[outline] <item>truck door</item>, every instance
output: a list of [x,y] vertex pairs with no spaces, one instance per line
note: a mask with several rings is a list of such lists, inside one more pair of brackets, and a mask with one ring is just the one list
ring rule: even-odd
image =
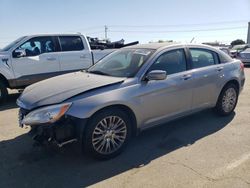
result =
[[77,35],[73,35],[71,36],[59,36],[59,42],[61,47],[61,51],[59,54],[60,63],[61,67],[61,71],[69,72],[74,71],[83,70],[81,69],[86,69],[92,65],[92,56],[90,50],[86,45],[85,47],[81,37]]
[[[34,37],[28,40],[15,49],[12,53],[12,63],[13,69],[16,79],[16,86],[23,86],[28,85],[33,83],[59,74],[60,69],[59,68],[59,60],[55,44],[53,38],[49,36],[44,36],[40,37]],[[19,51],[25,52],[20,56],[16,53]]]

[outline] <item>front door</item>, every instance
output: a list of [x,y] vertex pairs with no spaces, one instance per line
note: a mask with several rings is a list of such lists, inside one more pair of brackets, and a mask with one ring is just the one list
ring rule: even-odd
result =
[[145,109],[143,115],[147,119],[144,123],[145,126],[151,126],[163,122],[168,118],[180,115],[191,110],[193,85],[192,70],[187,70],[187,63],[184,49],[178,49],[174,50],[168,51],[159,56],[153,65],[149,69],[147,72],[154,70],[163,70],[167,72],[167,78],[164,80],[147,81],[149,82],[142,83],[141,90],[143,94],[140,97],[142,105],[142,109]]
[[[13,51],[12,64],[14,72],[16,78],[16,86],[23,86],[28,85],[33,83],[53,76],[59,74],[60,69],[59,68],[59,60],[58,55],[56,51],[56,47],[54,43],[53,38],[48,36],[42,37],[35,37],[30,39],[22,44],[17,48]],[[21,57],[16,57],[14,51],[16,50],[25,50],[25,55]]]

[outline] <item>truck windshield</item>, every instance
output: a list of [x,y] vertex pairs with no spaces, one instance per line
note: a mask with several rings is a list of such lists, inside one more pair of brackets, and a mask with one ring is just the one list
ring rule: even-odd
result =
[[10,50],[13,46],[20,42],[21,40],[25,38],[25,36],[24,36],[22,37],[21,37],[12,42],[6,46],[2,49],[0,51],[6,51]]
[[101,60],[96,64],[89,68],[89,69],[86,71],[94,74],[98,74],[111,76],[118,77],[134,77],[137,72],[138,72],[140,68],[152,54],[155,50],[147,49],[122,49],[121,50],[117,50],[117,51],[112,53]]

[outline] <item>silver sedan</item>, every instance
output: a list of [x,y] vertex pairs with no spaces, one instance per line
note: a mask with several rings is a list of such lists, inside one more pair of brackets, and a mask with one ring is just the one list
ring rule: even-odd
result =
[[243,64],[238,60],[233,59],[221,51],[205,45],[197,45],[167,44],[149,44],[132,46],[115,51],[85,71],[77,72],[56,77],[34,84],[26,88],[17,101],[20,108],[19,117],[20,126],[30,126],[35,139],[38,143],[52,142],[60,146],[77,141],[85,149],[86,153],[98,158],[110,158],[119,154],[126,146],[131,136],[136,135],[142,130],[209,108],[214,108],[219,115],[229,115],[234,109],[237,103],[238,96],[243,87],[245,81]]

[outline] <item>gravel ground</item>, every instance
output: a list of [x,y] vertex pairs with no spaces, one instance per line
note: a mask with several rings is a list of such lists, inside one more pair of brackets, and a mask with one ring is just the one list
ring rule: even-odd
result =
[[99,187],[210,187],[250,187],[250,86],[249,82],[250,78],[250,68],[245,68],[246,80],[245,87],[239,99],[239,102],[234,114],[228,117],[218,117],[210,110],[204,111],[176,121],[160,126],[144,132],[136,138],[132,140],[126,151],[116,158],[108,161],[97,161],[86,157],[80,151],[78,145],[74,144],[66,146],[62,148],[49,147],[45,148],[32,146],[33,142],[27,133],[28,129],[19,128],[17,122],[17,108],[15,104],[18,94],[12,92],[8,103],[0,107],[0,187],[84,187],[88,186]]

